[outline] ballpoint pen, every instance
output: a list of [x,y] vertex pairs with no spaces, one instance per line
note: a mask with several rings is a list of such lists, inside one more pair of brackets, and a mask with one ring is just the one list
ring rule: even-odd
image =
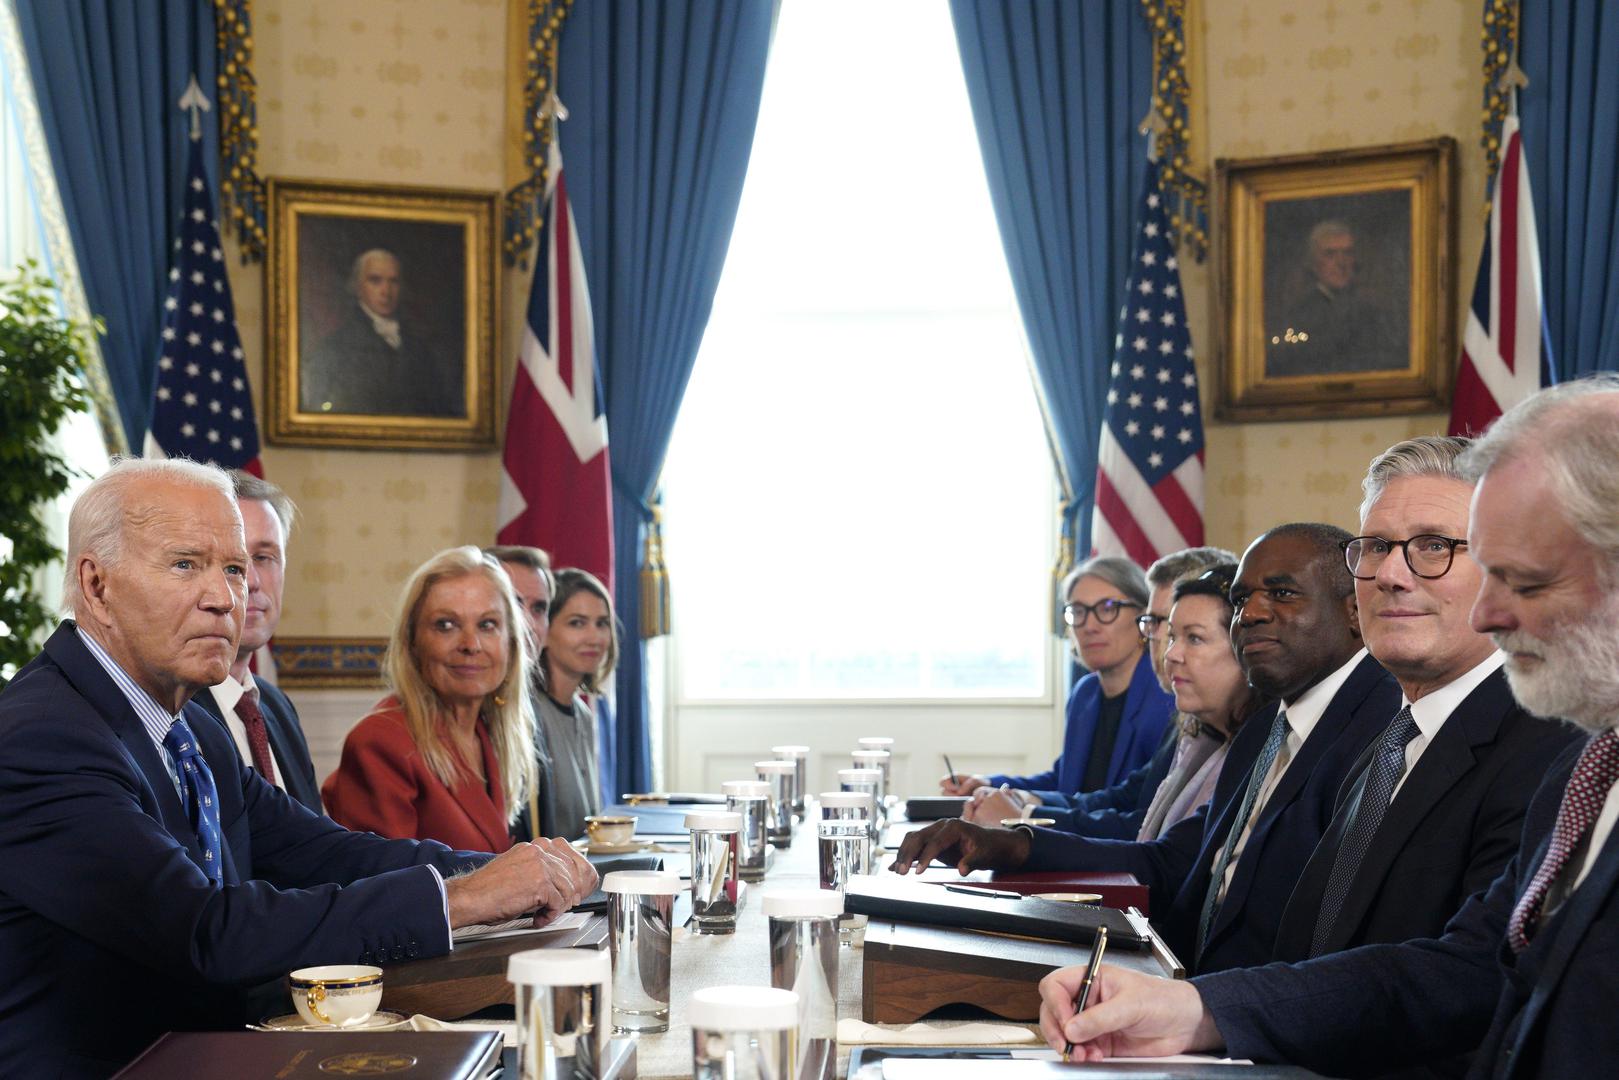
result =
[[[1093,947],[1093,951],[1080,989],[1075,999],[1075,1016],[1086,1008],[1106,948],[1108,934],[1107,927],[1097,927]],[[1074,1047],[1072,1042],[1065,1041],[1062,1059],[1065,1063],[1070,1060]]]
[[943,754],[944,761],[947,767],[952,785],[958,784],[958,780],[956,772],[953,767],[947,754]]

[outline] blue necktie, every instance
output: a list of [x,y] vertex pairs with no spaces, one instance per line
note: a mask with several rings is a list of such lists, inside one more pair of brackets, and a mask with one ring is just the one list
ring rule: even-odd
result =
[[179,775],[180,791],[190,825],[196,833],[203,852],[203,869],[214,885],[222,881],[222,845],[216,785],[211,770],[199,750],[194,734],[182,718],[177,718],[164,738],[163,744],[175,761]]
[[1226,872],[1237,843],[1243,832],[1252,813],[1259,792],[1277,757],[1289,730],[1285,710],[1279,709],[1271,730],[1250,774],[1244,795],[1223,847],[1214,867],[1199,924],[1196,942],[1196,959],[1200,959],[1219,906],[1219,900]]
[[1310,957],[1321,956],[1326,950],[1326,943],[1368,848],[1390,805],[1395,788],[1405,771],[1405,752],[1407,745],[1418,733],[1410,707],[1406,705],[1396,716],[1377,743],[1358,804],[1341,842],[1322,899],[1312,938]]

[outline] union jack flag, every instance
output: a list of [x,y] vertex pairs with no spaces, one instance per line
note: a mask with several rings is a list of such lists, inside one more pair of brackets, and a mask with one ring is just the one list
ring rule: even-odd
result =
[[1504,147],[1490,217],[1464,334],[1448,430],[1451,435],[1480,435],[1498,416],[1540,388],[1555,382],[1544,321],[1537,232],[1518,118],[1514,113],[1505,120],[1502,133]]
[[1144,567],[1167,553],[1203,543],[1204,442],[1196,373],[1170,226],[1160,193],[1158,163],[1149,160],[1138,217],[1139,226],[1119,325],[1099,449],[1095,506],[1092,529],[1092,554],[1123,555]]
[[203,167],[200,138],[190,142],[183,212],[165,299],[154,406],[145,446],[146,456],[187,457],[262,475],[259,437],[211,193]]
[[547,549],[556,566],[585,568],[612,589],[613,559],[610,462],[600,374],[595,361],[592,310],[557,138],[550,145],[541,248],[532,287],[509,414],[498,515],[498,541]]

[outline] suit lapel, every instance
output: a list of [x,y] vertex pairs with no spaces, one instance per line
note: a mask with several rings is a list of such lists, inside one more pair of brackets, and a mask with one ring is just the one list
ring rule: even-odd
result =
[[129,701],[100,664],[79,639],[73,621],[64,621],[46,644],[45,650],[118,738],[142,781],[164,827],[190,854],[200,868],[203,861],[199,841],[191,826],[163,758]]
[[1130,753],[1139,723],[1140,715],[1148,696],[1148,681],[1156,685],[1156,678],[1151,669],[1150,652],[1144,651],[1132,675],[1109,763],[1108,781],[1115,784],[1123,775],[1122,764]]
[[1506,686],[1504,673],[1497,670],[1470,693],[1447,719],[1397,793],[1358,868],[1328,946],[1330,952],[1342,949],[1377,896],[1393,863],[1421,827],[1428,814],[1478,764],[1478,748],[1494,741],[1505,718],[1516,706]]
[[[1526,955],[1537,968],[1531,994],[1516,1029],[1514,1056],[1518,1056],[1548,999],[1557,991],[1564,972],[1592,925],[1619,887],[1619,829],[1615,829],[1609,836],[1590,873],[1552,918],[1560,924],[1544,949],[1544,956],[1536,957],[1542,948],[1539,939],[1532,943]],[[1528,866],[1522,880],[1528,881],[1539,866],[1550,837],[1548,832],[1547,842]]]
[[1210,942],[1237,918],[1242,909],[1259,861],[1251,853],[1262,850],[1270,829],[1301,792],[1323,755],[1332,748],[1344,731],[1354,720],[1362,704],[1384,675],[1383,669],[1368,655],[1358,664],[1330,702],[1313,729],[1289,763],[1256,819],[1225,896],[1220,905],[1209,933]]

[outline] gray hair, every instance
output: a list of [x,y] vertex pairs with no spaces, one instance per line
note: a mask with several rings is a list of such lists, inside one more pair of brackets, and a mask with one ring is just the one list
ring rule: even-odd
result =
[[1060,603],[1066,602],[1075,584],[1083,577],[1094,576],[1106,581],[1124,594],[1125,598],[1145,608],[1149,601],[1149,592],[1146,576],[1136,564],[1127,558],[1116,556],[1095,556],[1081,563],[1066,575],[1062,583],[1059,599]]
[[80,596],[77,567],[80,558],[89,555],[105,566],[116,565],[124,555],[124,529],[129,514],[128,499],[130,489],[145,480],[160,479],[176,484],[215,490],[228,499],[234,498],[231,479],[225,471],[213,465],[200,463],[184,458],[151,458],[115,457],[107,471],[93,481],[76,499],[70,512],[62,604],[63,611],[77,615]]
[[401,260],[390,250],[383,248],[373,248],[360,253],[352,263],[347,285],[351,294],[358,295],[358,287],[363,275],[363,267],[368,260],[375,258],[385,258],[393,262],[403,275],[403,268]]
[[1313,258],[1316,253],[1321,242],[1331,236],[1347,235],[1353,240],[1355,236],[1354,229],[1345,221],[1338,219],[1327,219],[1317,223],[1310,231],[1307,239],[1309,255]]
[[281,487],[237,468],[229,471],[237,503],[245,499],[259,500],[267,503],[280,521],[284,543],[289,537],[297,514],[296,505]]
[[1159,588],[1171,585],[1222,563],[1236,564],[1238,560],[1236,554],[1225,549],[1209,546],[1184,549],[1168,554],[1155,561],[1146,571],[1146,580],[1151,588]]
[[1540,390],[1503,414],[1463,456],[1460,467],[1466,477],[1476,482],[1492,469],[1516,458],[1538,454],[1556,499],[1571,526],[1604,557],[1607,585],[1619,580],[1619,434],[1619,374],[1602,373]]
[[1463,474],[1458,461],[1472,444],[1472,440],[1458,436],[1418,436],[1395,444],[1373,459],[1362,482],[1363,499],[1359,509],[1360,520],[1364,520],[1391,481],[1401,478],[1426,477],[1446,478],[1469,484],[1474,482]]

